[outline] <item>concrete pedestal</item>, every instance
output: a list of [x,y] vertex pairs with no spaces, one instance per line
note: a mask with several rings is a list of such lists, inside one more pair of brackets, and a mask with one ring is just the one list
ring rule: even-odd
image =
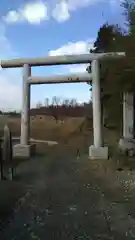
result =
[[14,145],[13,150],[13,157],[25,158],[29,158],[35,154],[36,149],[36,145],[34,144],[27,145],[17,144],[18,145]]
[[90,146],[89,149],[89,158],[93,160],[104,159],[108,159],[108,147],[101,147],[97,148],[94,146]]
[[122,138],[119,140],[118,147],[120,152],[124,154],[126,154],[130,156],[134,156],[135,154],[135,139],[127,138]]

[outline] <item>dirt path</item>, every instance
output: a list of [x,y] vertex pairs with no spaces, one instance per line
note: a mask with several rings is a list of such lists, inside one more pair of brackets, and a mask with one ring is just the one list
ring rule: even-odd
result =
[[8,240],[17,239],[21,240],[33,239],[37,240],[41,239],[52,240],[93,240],[97,239],[102,240],[113,239],[117,240],[131,239],[135,238],[134,199],[133,193],[125,191],[117,181],[113,173],[111,174],[92,167],[94,164],[87,160],[82,161],[75,159],[68,149],[63,155],[57,148],[52,148],[45,158],[43,157],[29,161],[29,163],[22,165],[18,172],[19,180],[27,184],[28,188],[27,192],[19,201],[15,209],[9,224],[6,227],[0,234],[0,239]]

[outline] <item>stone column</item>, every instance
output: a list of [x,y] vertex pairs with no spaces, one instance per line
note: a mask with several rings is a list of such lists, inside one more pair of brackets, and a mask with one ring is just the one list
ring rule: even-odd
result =
[[100,83],[99,68],[99,64],[97,60],[93,60],[92,63],[92,73],[93,77],[92,88],[92,92],[93,110],[93,126],[94,144],[95,148],[97,148],[101,147],[102,135],[101,137],[102,132],[101,123],[101,110],[100,93]]
[[28,78],[31,74],[31,67],[27,64],[26,63],[23,67],[23,76],[22,95],[22,103],[21,122],[21,131],[20,144],[17,144],[13,146],[13,155],[14,157],[29,158],[36,153],[36,145],[34,144],[30,144],[29,140],[30,134],[30,84],[28,84]]
[[123,138],[128,139],[133,139],[134,137],[133,129],[134,121],[134,108],[133,104],[134,98],[133,93],[124,93],[123,96]]
[[31,74],[31,67],[27,64],[25,64],[23,68],[23,78],[22,95],[22,105],[21,122],[21,135],[20,144],[23,145],[28,145],[29,143],[30,124],[30,118],[29,114],[30,106],[30,86],[27,81],[28,78]]
[[135,130],[134,127],[135,116],[134,115],[134,93],[130,93],[126,92],[124,93],[123,94],[123,135],[119,142],[119,148],[122,152],[127,154],[131,156],[135,154],[135,147],[134,130]]
[[108,149],[107,147],[103,147],[102,142],[103,139],[102,134],[101,114],[101,108],[100,85],[100,79],[99,68],[99,64],[98,60],[93,60],[92,63],[92,78],[93,76],[92,83],[92,92],[93,110],[93,129],[94,145],[89,147],[89,155],[91,159],[104,159],[108,158]]

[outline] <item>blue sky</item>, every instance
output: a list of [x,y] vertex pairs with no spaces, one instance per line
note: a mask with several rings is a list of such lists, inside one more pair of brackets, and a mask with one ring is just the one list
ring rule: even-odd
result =
[[[124,23],[121,14],[122,9],[118,6],[121,0],[44,0],[29,1],[23,0],[1,0],[1,7],[0,11],[1,15],[0,28],[0,43],[1,47],[0,56],[1,59],[8,59],[18,57],[35,57],[49,55],[54,55],[78,53],[87,53],[92,46],[93,42],[97,36],[97,32],[100,26],[107,21],[110,23]],[[62,98],[60,99],[68,98],[72,99],[73,98],[80,102],[89,101],[90,95],[88,84],[79,84],[65,84],[32,86],[31,97],[31,103],[33,107],[40,100],[43,104],[46,97],[51,99],[54,95]],[[0,71],[0,108],[5,109],[21,109],[21,73],[22,69],[4,70],[6,69]],[[39,75],[65,74],[73,72],[82,72],[86,69],[84,65],[70,65],[66,66],[32,68],[32,74]]]

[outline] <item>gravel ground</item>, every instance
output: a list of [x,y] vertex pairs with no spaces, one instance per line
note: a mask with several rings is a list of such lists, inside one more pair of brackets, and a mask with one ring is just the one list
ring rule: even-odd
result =
[[127,173],[117,173],[111,169],[107,170],[96,165],[96,162],[85,159],[76,159],[71,152],[67,149],[61,152],[57,146],[48,151],[47,156],[33,159],[28,162],[21,165],[17,170],[19,183],[22,183],[27,186],[27,190],[23,196],[18,201],[10,218],[10,221],[0,233],[0,239],[6,240],[25,239],[33,239],[37,240],[41,239],[54,240],[60,239],[67,240],[109,240],[114,239],[116,240],[135,239],[135,230],[134,187],[134,173],[129,175]]

